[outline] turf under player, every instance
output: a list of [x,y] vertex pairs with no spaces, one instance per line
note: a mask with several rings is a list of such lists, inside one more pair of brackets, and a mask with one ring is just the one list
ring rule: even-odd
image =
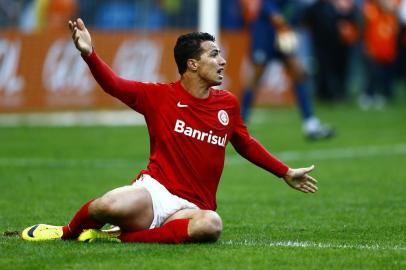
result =
[[[222,83],[224,69],[226,62],[212,36],[206,33],[190,33],[179,37],[174,50],[175,58],[181,77],[179,81],[167,84],[153,83],[144,83],[126,80],[119,77],[100,59],[93,48],[90,35],[81,19],[69,23],[75,45],[88,65],[93,75],[104,91],[117,98],[133,109],[144,115],[150,136],[150,157],[147,169],[143,170],[131,185],[120,187],[84,204],[69,223],[64,226],[54,226],[39,224],[26,228],[22,233],[22,239],[29,240],[75,239],[82,241],[90,241],[100,238],[125,242],[177,243],[215,241],[219,238],[222,228],[222,220],[216,212],[216,193],[224,163],[226,145],[230,142],[240,155],[262,168],[282,178],[290,187],[306,193],[317,192],[316,180],[308,174],[314,167],[292,169],[274,157],[249,134],[240,116],[238,101],[230,92],[211,88]],[[108,232],[100,230],[105,223],[116,225],[119,230],[115,232]]]

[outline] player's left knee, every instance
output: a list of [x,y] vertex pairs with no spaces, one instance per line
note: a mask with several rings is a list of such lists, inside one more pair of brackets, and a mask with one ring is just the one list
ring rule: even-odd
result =
[[218,240],[221,234],[223,226],[222,221],[220,217],[216,212],[207,210],[208,211],[204,211],[200,217],[195,220],[193,228],[191,232],[191,237],[200,242],[214,242]]

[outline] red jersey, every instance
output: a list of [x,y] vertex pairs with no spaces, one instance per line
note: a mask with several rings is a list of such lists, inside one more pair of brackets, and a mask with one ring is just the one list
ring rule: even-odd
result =
[[159,83],[148,83],[126,80],[119,77],[101,60],[93,50],[92,54],[85,58],[93,75],[104,91],[117,98],[136,111],[144,115],[150,138],[150,155],[148,167],[140,173],[149,174],[163,185],[173,194],[192,202],[202,209],[216,210],[216,194],[219,181],[224,167],[225,147],[230,142],[241,155],[259,166],[279,176],[284,175],[288,169],[286,165],[275,158],[269,153],[253,138],[249,134],[240,116],[238,100],[228,91],[210,88],[208,98],[200,99],[193,96],[186,91],[179,81],[167,84]]

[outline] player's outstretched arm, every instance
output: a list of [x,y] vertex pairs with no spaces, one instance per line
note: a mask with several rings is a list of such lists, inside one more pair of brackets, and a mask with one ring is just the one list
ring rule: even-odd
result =
[[133,109],[139,112],[143,112],[144,110],[142,100],[143,100],[142,96],[152,88],[154,88],[153,84],[149,84],[125,79],[117,75],[113,71],[97,54],[92,45],[91,36],[82,19],[78,18],[77,20],[67,22],[71,32],[73,41],[77,49],[81,52],[83,59],[88,65],[93,76],[104,91],[120,100]]
[[318,189],[316,185],[317,181],[317,180],[307,174],[310,172],[314,169],[314,165],[311,166],[306,168],[299,168],[295,169],[289,168],[288,172],[283,176],[283,178],[288,185],[293,188],[300,191],[307,193],[313,193],[317,191]]
[[78,18],[77,20],[71,21],[69,20],[68,24],[72,34],[72,38],[76,47],[83,55],[88,56],[92,53],[92,45],[90,33],[88,31],[82,19]]

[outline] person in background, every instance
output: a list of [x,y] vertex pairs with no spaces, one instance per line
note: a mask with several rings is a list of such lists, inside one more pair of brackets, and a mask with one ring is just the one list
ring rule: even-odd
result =
[[312,41],[313,53],[316,61],[315,76],[315,92],[318,99],[325,102],[335,102],[346,101],[348,97],[348,71],[352,49],[358,40],[359,33],[357,8],[353,0],[318,0],[304,10],[303,21],[310,33]]
[[366,82],[364,92],[359,99],[359,105],[364,111],[373,107],[379,109],[383,109],[387,101],[393,99],[393,87],[395,66],[395,62],[398,56],[398,44],[399,24],[396,12],[398,5],[398,0],[366,0],[363,5],[364,27],[364,38],[365,66]]
[[281,1],[279,2],[271,0],[241,0],[240,2],[243,12],[243,17],[249,28],[251,43],[251,59],[254,69],[254,74],[247,87],[242,91],[241,106],[241,115],[246,124],[249,120],[250,111],[258,91],[260,81],[269,62],[274,59],[279,59],[284,65],[289,76],[293,82],[298,106],[302,117],[303,125],[303,130],[306,137],[313,140],[323,139],[332,137],[335,133],[332,128],[322,125],[320,121],[315,115],[313,106],[309,90],[306,84],[306,76],[303,68],[297,57],[296,52],[298,44],[295,32],[287,22],[282,14],[281,8],[285,5],[289,4],[289,1]]
[[399,54],[397,58],[396,71],[397,78],[403,85],[403,87],[405,87],[406,79],[406,0],[401,0],[399,5],[398,14],[399,19],[400,23],[400,31],[398,41]]

